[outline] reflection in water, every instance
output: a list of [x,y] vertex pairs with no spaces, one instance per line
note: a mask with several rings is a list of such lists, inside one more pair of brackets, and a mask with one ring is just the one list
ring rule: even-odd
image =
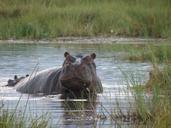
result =
[[91,95],[87,100],[83,99],[79,101],[65,100],[61,102],[63,109],[64,107],[63,119],[64,117],[63,123],[65,127],[81,127],[85,126],[90,128],[95,127],[97,122],[96,117],[97,113],[96,115],[97,96],[95,95]]

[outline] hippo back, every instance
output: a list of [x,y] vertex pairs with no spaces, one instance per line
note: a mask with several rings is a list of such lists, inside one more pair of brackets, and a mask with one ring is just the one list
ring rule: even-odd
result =
[[27,77],[19,82],[16,86],[16,90],[23,93],[28,93],[32,94],[41,93],[45,94],[60,93],[61,89],[60,91],[61,85],[59,81],[58,81],[61,70],[62,69],[52,68],[50,69],[44,70],[40,72],[36,73],[35,73],[29,77]]

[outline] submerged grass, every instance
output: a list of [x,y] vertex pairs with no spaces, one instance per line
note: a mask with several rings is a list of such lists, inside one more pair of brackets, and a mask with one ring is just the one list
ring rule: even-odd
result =
[[[24,106],[25,107],[21,109],[21,107],[19,110],[19,105],[23,95],[21,94],[18,100],[14,109],[9,109],[6,107],[4,107],[3,101],[1,101],[0,110],[0,128],[46,128],[50,127],[49,119],[49,115],[48,113],[42,114],[38,116],[38,115],[35,116],[25,111],[28,109],[28,106],[30,95],[28,95],[26,102]],[[34,75],[34,72],[37,72],[38,66],[38,64],[36,64],[33,71],[30,75],[30,76]]]
[[142,119],[142,122],[148,126],[156,128],[167,128],[171,126],[170,119],[171,121],[171,102],[170,97],[171,93],[170,92],[171,88],[170,84],[171,85],[170,79],[171,79],[170,71],[170,67],[164,67],[166,68],[162,71],[162,75],[156,74],[157,78],[153,77],[153,79],[151,79],[151,85],[148,85],[148,91],[150,87],[150,90],[152,91],[148,92],[148,94],[146,89],[142,90],[141,88],[138,92],[137,89],[134,93],[134,97],[135,97],[137,113],[139,114]]
[[[130,119],[131,118],[133,114],[133,119],[135,119],[132,126],[130,127],[143,128],[166,128],[171,127],[171,122],[170,124],[171,118],[171,64],[171,52],[170,50],[171,46],[168,44],[163,43],[165,44],[146,44],[148,45],[143,44],[139,45],[135,44],[131,45],[113,45],[112,47],[108,48],[117,52],[119,51],[121,52],[128,53],[128,57],[123,54],[121,55],[126,57],[124,57],[124,59],[128,59],[132,61],[147,61],[151,63],[152,67],[152,71],[149,72],[149,81],[143,86],[137,75],[132,74],[126,74],[128,73],[123,72],[127,83],[132,92],[132,98],[133,98],[135,102],[133,106],[135,110],[130,113],[131,114],[123,115],[121,114],[121,118],[125,116],[125,119],[128,115]],[[119,103],[117,110],[118,108],[121,112],[120,113],[124,113],[122,108]],[[116,118],[115,114],[114,112],[114,117]],[[131,77],[127,77],[130,76],[131,75]],[[130,101],[131,103],[131,98]]]
[[23,113],[21,112],[16,112],[14,113],[9,110],[1,108],[0,111],[0,127],[3,128],[27,128],[25,127],[34,128],[45,128],[49,127],[48,124],[48,120],[46,116],[44,115],[43,117],[43,115],[39,117],[33,118],[30,117],[26,119],[26,118],[23,117]]
[[[147,82],[145,86],[143,86],[137,83],[133,82],[135,80],[129,80],[133,86],[133,96],[135,99],[135,107],[137,115],[141,118],[140,122],[139,122],[137,127],[142,127],[138,125],[140,124],[144,124],[146,127],[161,128],[166,128],[171,127],[171,122],[170,124],[171,116],[171,92],[170,94],[171,88],[171,66],[168,62],[168,56],[167,56],[162,59],[164,62],[162,66],[157,64],[156,61],[153,61],[152,64],[153,68],[151,72],[149,74],[149,81]],[[160,56],[155,56],[156,54],[152,55],[151,55],[153,60],[158,60]],[[150,53],[153,54],[153,52]]]
[[15,38],[13,39],[24,38],[32,39],[39,38],[54,38],[60,36],[83,36],[112,35],[132,36],[155,37],[168,37],[171,33],[171,9],[171,4],[170,0],[143,0],[145,1],[135,0],[130,1],[126,0],[72,0],[72,2],[65,0],[13,0],[1,0],[0,9],[0,39]]

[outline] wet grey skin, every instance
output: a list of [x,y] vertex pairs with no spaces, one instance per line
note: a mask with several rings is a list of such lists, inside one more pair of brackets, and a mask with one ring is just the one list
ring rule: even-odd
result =
[[14,79],[12,80],[13,79],[9,79],[6,86],[13,87],[20,81],[26,77],[30,76],[27,74],[24,78],[24,76],[18,78],[18,76],[16,75],[14,75]]
[[81,93],[86,90],[86,91],[90,92],[101,93],[103,92],[103,88],[100,80],[96,72],[96,65],[94,61],[96,57],[96,55],[97,54],[93,53],[84,57],[81,55],[75,57],[71,55],[67,52],[65,52],[64,55],[65,60],[64,61],[62,66],[60,69],[54,68],[49,69],[45,70],[39,72],[34,75],[32,75],[23,79],[16,84],[16,90],[22,93],[36,94],[41,93],[45,95],[54,94],[68,94],[66,93],[76,94]]

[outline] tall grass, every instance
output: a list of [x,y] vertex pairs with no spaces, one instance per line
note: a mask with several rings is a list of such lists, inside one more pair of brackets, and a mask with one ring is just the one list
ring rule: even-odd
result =
[[0,39],[15,38],[26,38],[30,39],[41,38],[54,38],[60,36],[83,36],[112,35],[132,36],[155,37],[168,37],[171,33],[171,21],[170,12],[171,4],[170,0],[143,0],[145,1],[137,0],[133,0],[131,1],[125,0],[74,0],[70,1],[64,0],[12,0],[1,0],[0,3]]
[[[23,95],[21,94],[14,109],[8,109],[6,106],[5,108],[2,100],[0,106],[0,128],[45,128],[50,127],[49,118],[48,113],[43,114],[39,116],[36,115],[36,117],[33,115],[27,112],[26,111],[28,106],[30,95],[28,95],[26,102],[22,109],[19,109],[19,105],[22,97]],[[30,78],[33,74],[34,76],[34,72],[37,72],[38,64],[36,64],[33,71],[30,75]]]
[[23,118],[23,113],[21,112],[16,112],[14,113],[10,111],[12,110],[6,110],[8,109],[1,108],[0,111],[0,127],[3,128],[24,128],[28,127],[31,128],[45,128],[49,127],[48,124],[48,120],[46,116],[45,115],[39,116],[41,117],[31,118],[32,117]]
[[[137,89],[137,85],[135,85],[134,94],[133,92],[135,99],[135,106],[137,114],[141,119],[140,123],[141,123],[149,127],[160,128],[167,128],[171,126],[170,120],[171,120],[171,107],[170,93],[171,86],[170,78],[171,80],[170,70],[171,72],[170,67],[167,67],[167,65],[160,75],[160,77],[156,74],[157,77],[152,79],[150,89],[151,90],[150,92],[145,89]],[[139,87],[141,88],[140,85]],[[149,90],[149,85],[148,88]]]
[[[129,120],[127,121],[133,124],[129,127],[144,128],[167,128],[171,127],[171,87],[171,58],[170,45],[163,43],[165,44],[149,45],[150,44],[144,45],[114,45],[109,47],[111,48],[106,48],[111,50],[129,53],[129,57],[124,57],[124,59],[129,59],[132,61],[146,61],[150,62],[152,66],[152,71],[148,74],[150,74],[149,81],[146,82],[145,85],[142,85],[142,82],[137,75],[138,74],[130,74],[123,72],[124,75],[127,83],[132,93],[132,97],[134,100],[128,98],[126,101],[130,101],[131,106],[134,109],[126,114],[125,114],[121,104],[118,101],[118,107],[113,109],[115,110],[119,109],[119,117],[115,111],[111,112],[108,110],[112,115],[113,119],[117,120],[121,118],[124,118]],[[123,57],[126,54],[122,54]],[[132,102],[134,101],[135,103]]]
[[96,47],[98,46],[99,50],[106,52],[115,52],[116,54],[116,56],[114,56],[119,58],[117,59],[128,60],[129,60],[133,62],[137,61],[144,62],[161,63],[171,64],[171,48],[170,41],[165,41],[167,42],[157,43],[150,43],[150,42],[146,44],[115,44],[107,45],[105,44],[101,45],[96,45]]
[[[159,128],[166,128],[171,127],[171,122],[170,124],[171,116],[171,98],[170,100],[171,92],[170,94],[171,86],[171,66],[168,60],[171,59],[169,47],[168,46],[152,47],[148,46],[148,50],[146,48],[144,52],[148,53],[149,56],[152,63],[152,71],[148,74],[150,74],[149,80],[143,88],[139,84],[134,82],[135,81],[131,79],[129,80],[133,86],[133,94],[135,101],[135,106],[137,115],[139,116],[141,120],[140,120],[139,124],[142,124],[146,126],[146,127]],[[158,64],[159,60],[163,62],[162,66]],[[138,125],[137,127],[141,127],[142,126]]]
[[158,45],[142,45],[141,47],[141,45],[135,49],[132,49],[128,51],[128,56],[124,57],[127,59],[128,59],[132,61],[149,61],[153,63],[167,63],[167,64],[171,62],[171,49],[170,51],[171,46],[166,44],[160,44]]

